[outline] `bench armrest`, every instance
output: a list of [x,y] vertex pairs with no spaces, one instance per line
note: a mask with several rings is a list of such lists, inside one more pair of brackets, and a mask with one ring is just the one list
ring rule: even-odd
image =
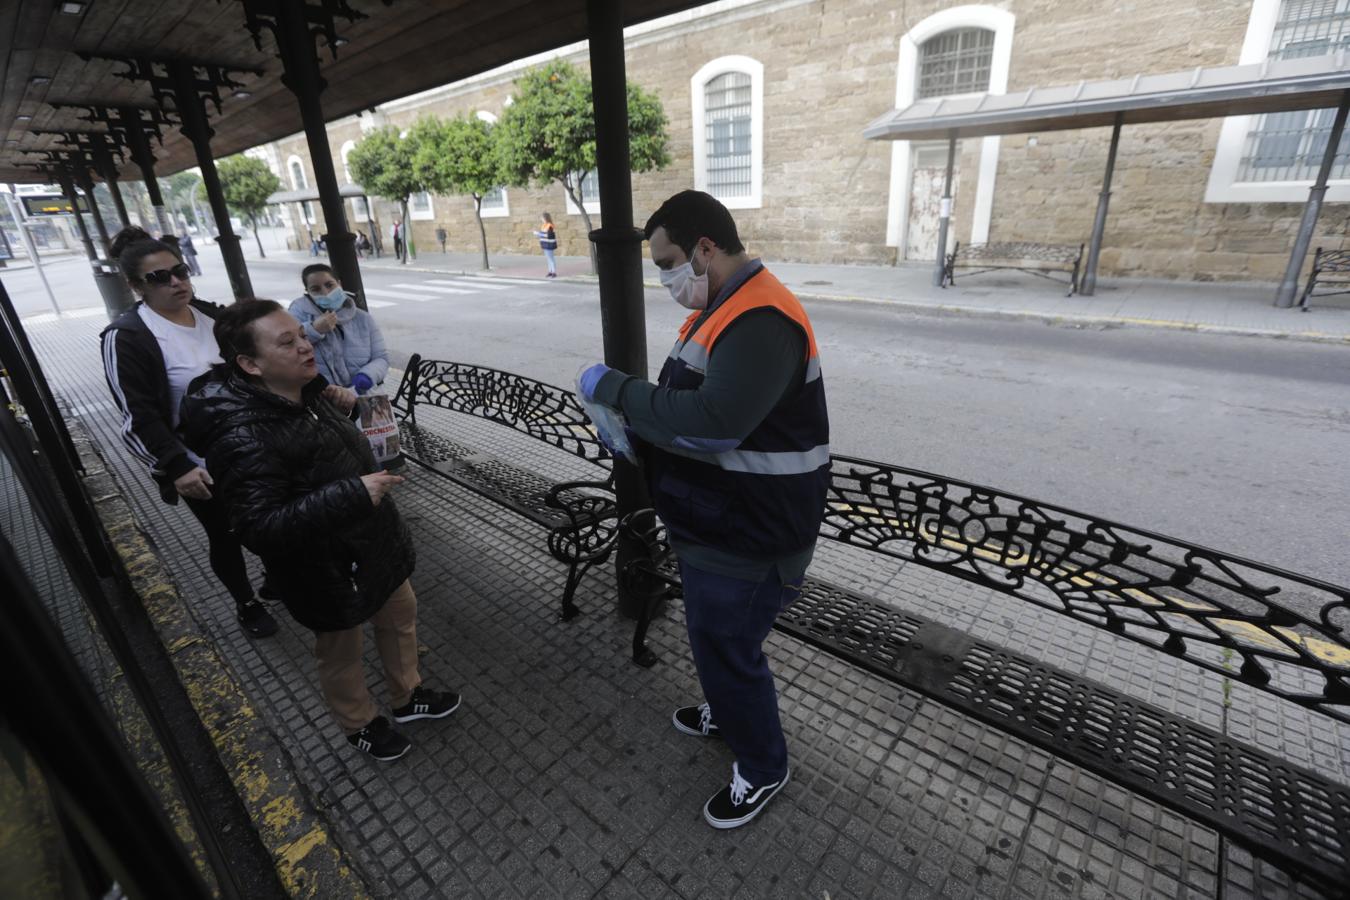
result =
[[[548,507],[562,511],[567,515],[568,522],[550,529],[548,536],[548,546],[551,554],[557,559],[570,564],[601,561],[611,553],[619,531],[617,506],[612,480],[600,481],[576,481],[557,484],[545,494],[544,501]],[[598,493],[584,493],[587,489]]]

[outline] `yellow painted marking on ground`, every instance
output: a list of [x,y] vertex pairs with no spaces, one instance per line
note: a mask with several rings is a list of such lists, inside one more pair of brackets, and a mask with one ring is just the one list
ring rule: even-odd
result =
[[1350,649],[1316,638],[1306,638],[1291,629],[1277,626],[1269,631],[1251,623],[1236,620],[1215,618],[1208,620],[1221,630],[1242,642],[1282,656],[1296,657],[1297,653],[1285,643],[1274,636],[1271,631],[1277,632],[1291,643],[1297,645],[1321,661],[1330,665],[1350,668]]

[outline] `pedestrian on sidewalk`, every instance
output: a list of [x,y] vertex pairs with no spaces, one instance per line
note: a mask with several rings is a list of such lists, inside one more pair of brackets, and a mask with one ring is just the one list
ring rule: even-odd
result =
[[460,705],[460,695],[424,687],[418,665],[417,600],[409,580],[416,562],[411,536],[389,493],[404,479],[377,469],[367,438],[348,417],[352,395],[328,385],[318,373],[314,352],[299,322],[272,300],[245,300],[227,309],[216,322],[215,333],[222,357],[229,361],[194,383],[184,404],[187,441],[207,458],[231,525],[244,544],[263,558],[279,595],[296,621],[314,631],[320,691],[351,746],[380,760],[399,759],[412,745],[379,711],[367,686],[362,663],[363,623],[371,622],[388,689],[393,720],[400,723],[448,716]]
[[393,243],[395,255],[401,262],[405,261],[404,250],[404,239],[402,219],[396,218],[390,228],[392,243]]
[[442,249],[442,253],[446,255],[447,247],[448,233],[444,227],[438,227],[435,232],[435,237],[440,244]]
[[146,465],[163,501],[174,506],[181,498],[206,532],[210,567],[234,600],[239,624],[250,637],[267,637],[278,631],[276,622],[254,593],[238,540],[230,530],[204,459],[186,447],[175,430],[180,423],[180,402],[190,381],[221,361],[212,331],[215,320],[224,307],[195,298],[188,268],[165,242],[155,240],[141,228],[127,227],[116,235],[110,247],[131,287],[142,301],[112,322],[100,335],[102,356],[109,389],[122,417],[121,437],[133,456]]
[[381,330],[370,313],[357,307],[352,296],[345,291],[331,267],[325,264],[312,264],[301,271],[306,293],[292,301],[289,311],[304,327],[306,337],[314,347],[319,372],[329,383],[364,394],[383,383],[389,368],[389,356]]
[[637,440],[649,489],[679,562],[689,640],[705,702],[676,709],[672,724],[683,734],[724,739],[734,755],[731,781],[704,804],[704,817],[715,829],[733,828],[752,820],[788,781],[790,772],[773,679],[762,645],[778,613],[797,597],[818,536],[829,479],[828,415],[815,338],[810,321],[798,299],[757,260],[748,257],[728,209],[707,193],[686,190],[668,199],[645,224],[651,256],[675,302],[691,310],[655,385],[597,363],[582,374],[579,388],[586,398],[623,411]]
[[191,276],[200,276],[202,272],[199,265],[195,245],[190,236],[186,232],[179,237],[179,245],[184,261],[189,267]]
[[549,212],[543,212],[541,227],[533,233],[539,240],[540,246],[546,258],[547,266],[547,278],[556,278],[555,252],[558,246],[558,241],[555,227]]

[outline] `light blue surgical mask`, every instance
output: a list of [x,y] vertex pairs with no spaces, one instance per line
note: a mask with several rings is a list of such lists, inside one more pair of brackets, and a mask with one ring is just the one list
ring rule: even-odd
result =
[[341,308],[345,303],[348,295],[340,285],[331,292],[326,295],[310,296],[316,306],[325,311],[335,311]]

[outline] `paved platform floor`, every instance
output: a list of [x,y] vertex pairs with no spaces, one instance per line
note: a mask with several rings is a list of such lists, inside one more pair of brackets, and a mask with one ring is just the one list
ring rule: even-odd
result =
[[[1202,827],[1042,752],[777,634],[770,637],[794,779],[757,821],[733,832],[715,832],[702,821],[701,804],[730,777],[726,747],[679,734],[669,725],[671,709],[700,699],[677,603],[654,625],[651,642],[662,662],[646,671],[627,661],[631,624],[614,614],[612,569],[590,574],[577,593],[583,616],[563,625],[555,614],[565,570],[545,552],[541,532],[497,507],[417,469],[396,496],[417,540],[421,668],[429,683],[462,691],[465,705],[448,720],[408,726],[415,750],[396,764],[378,764],[348,748],[317,692],[309,633],[280,612],[281,633],[256,643],[240,634],[228,596],[208,571],[203,534],[184,508],[164,506],[117,438],[118,424],[100,371],[96,337],[100,318],[30,322],[28,332],[58,396],[85,421],[198,618],[289,755],[291,764],[378,897],[554,897],[1217,898],[1321,896]],[[848,548],[824,546],[815,565],[822,575],[1096,679],[1350,782],[1350,727],[1334,726],[1238,686],[1226,707],[1222,680],[1031,606],[904,563],[877,563]],[[460,423],[467,441],[500,438],[494,425]],[[366,669],[377,698],[384,699],[372,649]],[[505,441],[507,454],[547,452]]]

